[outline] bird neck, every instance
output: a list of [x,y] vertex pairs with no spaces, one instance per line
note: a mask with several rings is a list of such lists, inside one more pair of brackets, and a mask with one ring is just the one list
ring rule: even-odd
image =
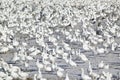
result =
[[83,76],[84,74],[84,69],[83,68],[81,69],[82,73],[81,75]]

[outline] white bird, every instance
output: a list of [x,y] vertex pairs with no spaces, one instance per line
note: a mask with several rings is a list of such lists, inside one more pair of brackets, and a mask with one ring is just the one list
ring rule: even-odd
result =
[[65,58],[68,57],[68,53],[63,53],[62,57],[64,58],[65,56]]
[[57,63],[52,63],[52,68],[54,71],[57,67]]
[[37,80],[37,74],[34,74],[34,78],[32,79]]
[[77,65],[73,60],[72,62],[72,56],[70,54],[69,64],[74,67],[78,66]]
[[70,80],[67,72],[66,75],[65,80]]
[[87,50],[91,50],[90,49],[88,45],[88,43],[83,43],[83,49],[89,51]]
[[68,53],[64,53],[62,56],[62,57],[65,61],[67,64],[69,61],[70,60],[66,57],[68,57]]
[[44,65],[48,65],[51,64],[49,60],[48,62],[48,60],[43,58],[42,61]]
[[112,52],[113,50],[114,52],[117,45],[117,43],[112,43],[111,48]]
[[90,61],[89,64],[88,72],[90,77],[94,80],[95,80],[100,77],[99,76],[98,74],[93,72]]
[[38,60],[37,58],[36,65],[38,69],[42,69],[44,67],[42,63],[39,62],[39,58]]
[[11,70],[10,76],[16,79],[20,77],[19,76],[18,73]]
[[9,64],[9,69],[10,67],[9,71],[11,72],[12,71],[13,72],[17,72],[20,68],[16,66],[14,66],[11,64]]
[[29,65],[27,61],[24,61],[24,65],[26,69],[30,66]]
[[53,42],[53,43],[57,41],[57,39],[55,37],[51,36],[49,36],[49,41]]
[[2,80],[4,79],[0,77],[0,80]]
[[9,51],[9,48],[7,47],[1,47],[0,52],[1,53],[5,53]]
[[29,45],[25,42],[22,42],[23,47],[24,46],[25,46]]
[[81,68],[82,73],[81,74],[81,78],[84,80],[92,80],[90,76],[89,78],[89,76],[84,74],[84,70],[85,69]]
[[8,47],[9,49],[13,49],[14,48],[12,44],[11,46],[9,43]]
[[20,58],[17,53],[18,52],[15,52],[13,57],[12,60],[13,62],[17,62],[16,61],[20,60]]
[[7,71],[6,74],[5,80],[13,80],[13,77],[11,75],[10,77]]
[[49,71],[48,72],[52,71],[52,67],[45,65],[44,66],[45,71]]
[[57,76],[61,78],[65,75],[64,74],[62,70],[58,68],[57,72]]
[[70,51],[72,49],[68,46],[64,46],[65,50]]
[[56,53],[59,53],[57,54],[62,55],[64,52],[63,48],[61,49],[59,49],[58,45],[56,48]]
[[106,80],[112,80],[112,74],[108,72],[106,74]]
[[19,68],[18,70],[18,75],[19,75],[21,79],[26,80],[24,79],[28,78],[29,74],[28,76],[28,73],[22,72]]
[[88,70],[87,68],[88,73],[92,72],[92,68],[91,63],[89,60],[89,65]]
[[63,40],[62,42],[63,44],[65,49],[69,51],[72,49],[70,48],[68,43],[67,45]]
[[15,40],[13,42],[13,46],[18,46],[19,44],[19,42]]
[[26,60],[33,60],[33,57],[28,55],[27,54],[26,52],[24,53]]
[[43,80],[48,80],[45,78],[43,78],[41,74],[34,74],[34,80],[40,80],[38,79]]
[[34,52],[30,53],[30,56],[35,56],[40,53],[40,50],[34,49],[36,50],[32,50],[32,49],[30,50]]
[[49,57],[49,55],[44,51],[43,51],[41,56],[43,57],[43,62],[44,60],[44,59],[48,59]]
[[105,69],[109,69],[109,65],[107,64],[105,64],[103,68]]
[[5,73],[1,71],[0,73],[0,77],[3,78],[7,75]]
[[5,62],[3,58],[0,58],[0,62],[1,68],[3,68],[5,71],[9,70],[9,66],[8,63]]
[[51,54],[49,56],[50,61],[53,63],[55,62],[56,57]]
[[98,66],[100,69],[105,67],[103,66],[105,65],[103,61],[101,61],[98,65]]
[[105,79],[106,80],[112,80],[112,74],[109,72],[105,72],[103,70],[101,75],[103,75]]
[[23,53],[19,53],[18,55],[20,58],[20,60],[21,62],[26,60],[26,57],[24,53],[22,52]]
[[97,52],[100,53],[104,53],[105,51],[105,49],[103,48],[97,48]]
[[99,42],[101,42],[105,41],[101,38],[96,40]]
[[29,51],[32,52],[36,50],[36,49],[33,45],[30,49],[29,47]]
[[84,62],[88,61],[88,57],[87,59],[86,55],[82,54],[84,53],[79,53],[79,57],[84,61],[86,61]]

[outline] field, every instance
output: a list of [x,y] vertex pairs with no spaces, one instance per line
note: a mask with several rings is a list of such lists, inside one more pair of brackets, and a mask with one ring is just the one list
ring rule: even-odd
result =
[[79,0],[32,0],[34,1],[26,0],[20,0],[22,1],[14,0],[0,0],[0,80],[120,80],[120,5],[119,1],[101,1],[103,0],[95,1],[96,0],[91,1],[83,0],[85,1]]

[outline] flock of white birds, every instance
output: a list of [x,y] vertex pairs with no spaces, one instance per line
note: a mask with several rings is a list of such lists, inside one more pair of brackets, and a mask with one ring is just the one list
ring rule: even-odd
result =
[[[114,3],[107,1],[93,1],[89,4],[85,4],[85,1],[77,0],[0,0],[0,80],[27,80],[27,78],[31,78],[34,80],[120,80],[119,76],[116,76],[116,79],[113,79],[114,75],[109,71],[112,69],[111,65],[104,61],[105,57],[107,59],[108,55],[114,55],[113,54],[120,46],[119,39],[120,41],[120,6],[118,2]],[[102,56],[100,55],[104,55],[104,59],[99,61],[95,58]],[[120,60],[120,53],[118,52],[116,57],[117,61]],[[53,74],[57,78],[51,77],[52,78],[45,77]],[[70,67],[70,71],[74,71],[71,73],[67,70],[66,66]],[[79,76],[73,78],[70,76],[73,74]],[[31,71],[30,72],[29,68],[34,68],[35,66],[35,70]],[[75,69],[81,73],[75,74],[76,73]],[[9,55],[6,58],[5,55]],[[120,73],[120,67],[118,71]],[[61,62],[64,64],[66,65],[62,65]],[[111,56],[111,60],[113,57]],[[96,61],[96,63],[92,63]]]

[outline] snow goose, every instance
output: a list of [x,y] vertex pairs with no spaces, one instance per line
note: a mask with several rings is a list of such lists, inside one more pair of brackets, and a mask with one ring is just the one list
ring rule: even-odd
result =
[[19,75],[21,79],[26,80],[24,79],[28,78],[29,74],[28,76],[28,73],[22,72],[21,69],[18,69],[18,75]]
[[66,75],[65,80],[70,80],[67,72]]
[[6,74],[5,80],[13,80],[13,77],[11,75],[10,77],[7,71]]
[[0,80],[2,80],[4,79],[0,77]]
[[0,74],[1,79],[2,78],[6,77],[6,74],[5,73],[1,71]]
[[88,70],[89,76],[93,79],[91,80],[96,80],[100,77],[99,76],[98,74],[93,72],[90,61],[89,63],[89,67]]
[[54,52],[51,54],[56,55],[55,49],[51,50]]
[[29,47],[29,51],[32,52],[36,50],[36,49],[33,45],[30,49]]
[[17,53],[16,51],[14,54],[14,56],[11,61],[15,62],[19,60],[20,60],[20,58]]
[[54,71],[57,67],[57,63],[52,63],[52,68]]
[[5,53],[9,51],[9,48],[7,47],[1,47],[0,52],[1,53]]
[[53,43],[57,41],[57,39],[55,37],[51,36],[49,36],[49,41],[53,42]]
[[20,77],[19,76],[18,73],[11,70],[10,75],[11,77],[16,79]]
[[27,61],[24,61],[24,66],[26,71],[28,70],[26,69],[30,66],[29,65]]
[[38,79],[42,80],[41,77],[42,79],[42,75],[34,74],[34,80],[40,80]]
[[46,52],[45,50],[43,51],[41,56],[43,57],[43,62],[44,60],[49,58],[49,56]]
[[57,57],[53,56],[50,52],[49,58],[52,64],[53,63],[54,63],[56,58]]
[[48,66],[49,65],[44,65],[44,67],[45,71],[50,72],[52,71],[52,67]]
[[88,61],[88,57],[87,59],[86,55],[82,54],[84,53],[79,53],[79,57],[84,61],[86,61],[84,62]]
[[84,70],[85,69],[81,68],[82,73],[81,74],[81,78],[84,80],[92,80],[90,76],[89,78],[89,76],[84,74]]
[[3,58],[0,58],[0,62],[1,66],[4,70],[6,72],[8,69],[9,71],[9,65],[5,62]]
[[105,69],[109,69],[109,64],[105,64],[103,68]]
[[59,49],[58,45],[56,48],[56,53],[59,53],[57,54],[62,55],[64,52],[63,48],[61,49]]
[[42,77],[42,75],[38,74],[34,74],[34,80],[47,80],[47,79]]
[[48,65],[51,64],[50,61],[49,61],[46,59],[42,58],[42,61],[44,65]]
[[9,64],[9,66],[10,70],[9,68],[10,72],[12,71],[13,72],[17,72],[20,68],[16,66],[14,66],[11,64]]
[[22,42],[22,44],[24,47],[28,45],[26,42]]
[[42,46],[45,47],[44,37],[43,34],[41,38],[36,38],[36,43],[37,43]]
[[40,50],[37,49],[33,50],[32,49],[30,50],[34,52],[30,53],[30,56],[35,56],[40,53]]
[[37,75],[38,80],[39,79],[42,78],[42,74],[40,70]]
[[102,75],[104,79],[107,80],[112,80],[112,74],[110,72],[106,72],[102,71],[101,77]]
[[12,44],[11,46],[9,43],[8,47],[9,49],[13,49],[14,48]]
[[77,67],[77,64],[73,61],[72,60],[72,56],[70,54],[69,64],[74,67]]
[[57,75],[59,78],[63,78],[64,75],[63,70],[62,71],[59,67],[57,71]]
[[63,44],[65,49],[69,51],[71,50],[71,49],[68,44],[66,44],[63,40],[62,42]]
[[117,43],[112,43],[111,50],[114,51],[115,51],[115,49],[117,45]]
[[37,80],[37,74],[34,74],[34,76],[33,80]]
[[39,62],[39,58],[38,60],[37,58],[36,65],[38,69],[42,69],[44,67],[42,63]]
[[70,60],[66,57],[68,57],[68,53],[64,53],[62,57],[65,61],[67,64],[69,61]]
[[66,46],[64,45],[65,50],[70,51],[72,49],[68,46]]
[[13,41],[13,46],[18,46],[19,44],[20,43],[16,40]]
[[108,72],[106,74],[106,80],[112,80],[112,74]]
[[97,53],[101,53],[100,54],[105,52],[105,49],[103,48],[98,48],[97,46]]
[[89,62],[89,66],[87,72],[88,70],[88,73],[92,72],[92,68],[90,60]]
[[102,61],[98,64],[98,68],[100,68],[100,69],[104,68],[104,64],[105,65],[103,61]]
[[33,57],[32,57],[28,55],[27,54],[26,52],[24,53],[26,60],[33,60]]
[[63,53],[62,57],[64,58],[68,57],[68,53],[64,52],[66,53]]
[[89,45],[88,47],[88,43],[83,43],[83,49],[87,51],[90,50]]

